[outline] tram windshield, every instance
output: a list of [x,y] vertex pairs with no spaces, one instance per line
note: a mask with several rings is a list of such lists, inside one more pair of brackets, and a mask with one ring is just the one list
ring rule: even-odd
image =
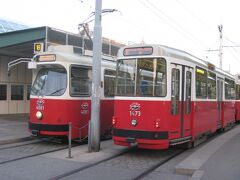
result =
[[130,59],[118,60],[117,65],[117,70],[116,91],[116,95],[121,96],[134,96],[157,97],[162,97],[166,96],[166,61],[162,58],[141,58],[137,59]]
[[42,69],[39,71],[37,76],[33,84],[31,91],[31,95],[46,96],[58,96],[62,95],[65,91],[67,86],[67,73],[65,69],[63,68],[48,68],[46,69]]

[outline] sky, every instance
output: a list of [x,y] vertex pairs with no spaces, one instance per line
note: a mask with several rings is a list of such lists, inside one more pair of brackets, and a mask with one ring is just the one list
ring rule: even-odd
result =
[[[161,44],[183,50],[212,63],[219,67],[219,52],[214,50],[219,50],[219,34],[218,25],[222,24],[223,28],[223,46],[232,46],[223,48],[223,69],[231,72],[233,74],[240,73],[240,47],[236,47],[240,44],[240,23],[238,19],[240,15],[239,9],[240,5],[240,0],[145,0],[102,0],[102,9],[116,9],[117,11],[104,15],[102,19],[102,36],[127,44],[139,43],[143,42],[147,44]],[[1,2],[0,11],[0,18],[15,21],[33,27],[44,26],[48,26],[78,34],[78,24],[87,19],[91,12],[95,12],[95,0],[43,0],[39,1],[33,0],[8,0]],[[91,30],[95,26],[93,21],[89,25]]]

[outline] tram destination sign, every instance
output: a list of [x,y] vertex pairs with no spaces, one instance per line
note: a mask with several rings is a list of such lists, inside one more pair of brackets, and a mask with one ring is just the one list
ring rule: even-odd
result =
[[41,55],[37,56],[37,61],[41,62],[54,61],[56,60],[56,56],[53,54],[44,54],[46,55]]
[[125,48],[123,52],[123,55],[126,56],[136,56],[147,55],[151,55],[153,52],[153,48],[149,46],[150,47],[135,47]]

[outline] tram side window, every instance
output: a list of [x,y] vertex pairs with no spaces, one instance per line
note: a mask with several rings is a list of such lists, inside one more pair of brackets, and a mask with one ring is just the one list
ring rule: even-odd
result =
[[229,79],[225,78],[225,99],[229,100],[231,99],[235,99],[235,85],[234,81]]
[[11,85],[11,100],[23,100],[24,96],[23,91],[24,93],[24,86],[22,85]]
[[1,84],[0,87],[0,100],[7,100],[7,85],[5,85]]
[[136,95],[139,96],[153,96],[153,78],[154,72],[153,63],[153,59],[146,59],[142,58],[144,59],[138,59],[137,66],[137,78]]
[[104,75],[104,95],[108,97],[110,97],[114,96],[115,90],[115,83],[116,75],[116,71],[110,70],[105,70]]
[[216,74],[211,72],[208,72],[207,88],[208,89],[207,91],[208,95],[208,99],[216,99]]
[[135,81],[136,75],[135,76],[136,59],[129,59],[125,60],[119,60],[117,64],[117,71],[116,88],[116,94],[122,96],[134,96]]
[[240,100],[240,85],[238,83],[236,86],[236,99],[239,100]]
[[137,75],[136,92],[136,96],[146,96],[150,97],[155,96],[165,96],[166,94],[166,62],[164,59],[142,58],[143,59],[138,59],[137,68]]
[[201,68],[197,67],[196,70],[196,97],[199,98],[203,99],[207,97],[207,74],[206,70],[205,70]]
[[91,94],[91,74],[91,69],[87,67],[84,67],[75,66],[71,67],[71,76],[70,85],[71,83],[70,90],[70,94],[73,96],[90,96]]
[[156,76],[155,83],[155,96],[162,97],[166,96],[167,91],[166,88],[167,90],[166,79],[166,61],[163,59],[157,59],[156,75],[154,76]]
[[180,73],[179,69],[177,69],[173,68],[172,71],[171,89],[171,113],[174,115],[178,114],[179,110],[179,99],[180,95],[179,97],[180,91],[179,93],[180,87]]

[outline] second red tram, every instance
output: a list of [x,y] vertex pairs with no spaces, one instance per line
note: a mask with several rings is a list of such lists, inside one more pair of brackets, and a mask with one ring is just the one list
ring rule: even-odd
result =
[[[88,123],[90,119],[91,111],[91,102],[90,98],[91,94],[92,59],[92,55],[82,54],[79,49],[72,46],[52,46],[48,52],[37,54],[33,59],[33,61],[36,65],[36,69],[33,70],[33,81],[30,99],[30,109],[29,130],[33,135],[53,137],[64,137],[68,136],[69,127],[69,123],[72,122],[72,139],[81,139],[87,137],[88,133]],[[104,56],[102,60],[101,81],[101,93],[100,98],[101,107],[100,111],[101,131],[101,135],[105,137],[111,135],[111,122],[113,114],[113,100],[116,63],[112,57],[108,57]]]
[[191,145],[194,143],[201,142],[206,136],[219,130],[222,130],[232,126],[235,121],[235,78],[230,74],[218,69],[212,64],[197,58],[186,52],[165,46],[159,45],[141,45],[139,46],[128,46],[120,49],[118,55],[117,66],[115,99],[114,106],[115,107],[113,121],[113,137],[114,143],[118,145],[129,146],[136,144],[139,148],[156,149],[165,149],[172,145],[187,143]]

